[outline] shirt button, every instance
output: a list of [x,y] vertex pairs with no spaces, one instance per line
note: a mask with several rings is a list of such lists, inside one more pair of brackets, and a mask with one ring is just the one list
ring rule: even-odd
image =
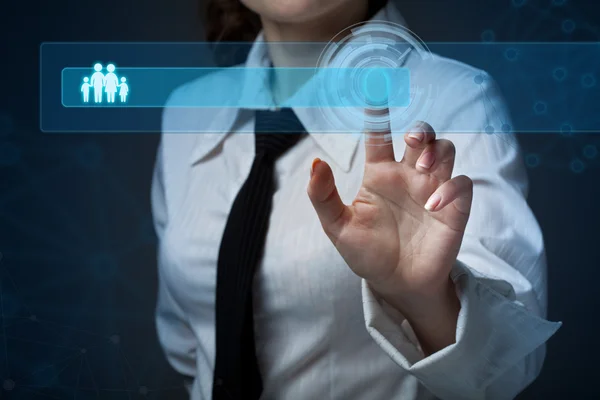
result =
[[219,386],[223,385],[223,379],[221,378],[217,378],[215,382],[216,385]]

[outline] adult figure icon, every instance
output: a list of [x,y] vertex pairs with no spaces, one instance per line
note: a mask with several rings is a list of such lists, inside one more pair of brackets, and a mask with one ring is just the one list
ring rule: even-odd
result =
[[106,67],[108,72],[105,76],[105,91],[107,95],[107,103],[115,103],[115,94],[119,85],[119,81],[115,73],[114,74],[115,68],[114,64],[110,64]]
[[105,84],[105,75],[101,72],[103,67],[99,62],[94,65],[94,73],[91,77],[90,84],[93,88],[94,92],[94,99],[95,103],[102,103],[102,90]]

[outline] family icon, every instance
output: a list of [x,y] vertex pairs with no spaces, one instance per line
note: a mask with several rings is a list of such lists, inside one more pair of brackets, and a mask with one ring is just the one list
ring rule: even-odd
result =
[[119,79],[115,73],[116,68],[113,63],[106,66],[107,74],[102,73],[103,67],[100,63],[96,63],[93,68],[95,72],[90,77],[84,77],[80,90],[83,96],[83,102],[88,103],[90,99],[90,91],[93,90],[95,103],[102,103],[103,93],[106,93],[106,97],[107,103],[114,103],[117,91],[119,92],[120,102],[125,103],[129,92],[129,87],[126,82],[127,80],[124,76]]

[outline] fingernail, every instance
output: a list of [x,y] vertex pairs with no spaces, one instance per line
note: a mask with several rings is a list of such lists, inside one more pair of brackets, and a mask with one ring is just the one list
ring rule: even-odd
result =
[[409,137],[417,140],[420,142],[422,141],[424,137],[424,133],[421,131],[411,131],[408,136]]
[[320,158],[314,158],[312,164],[311,163],[310,174],[311,179],[313,175],[314,174],[314,170],[316,166],[319,162],[321,162]]
[[429,151],[422,155],[419,159],[417,163],[417,165],[421,167],[426,169],[430,168],[433,164],[435,160],[435,156],[433,152]]
[[441,196],[439,194],[435,193],[430,196],[430,197],[427,201],[424,207],[427,211],[433,211],[439,204],[441,200]]

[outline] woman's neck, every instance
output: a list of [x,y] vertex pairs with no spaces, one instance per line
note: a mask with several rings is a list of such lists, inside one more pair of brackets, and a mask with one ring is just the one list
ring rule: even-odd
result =
[[[364,21],[372,16],[373,10],[369,6],[369,0],[345,1],[342,6],[324,13],[318,18],[308,22],[284,23],[273,21],[262,18],[263,33],[268,46],[269,55],[274,67],[284,68],[315,67],[326,44],[330,41],[340,32],[352,25]],[[276,71],[273,81],[272,93],[278,105],[293,95],[305,81],[291,78],[284,72]]]
[[[337,34],[349,26],[363,21],[368,17],[369,5],[367,0],[344,1],[341,6],[327,11],[317,18],[306,22],[280,22],[261,18],[265,40],[268,42],[269,53],[274,67],[310,67],[315,66],[318,57],[326,44]],[[286,45],[285,42],[297,42],[293,45]]]

